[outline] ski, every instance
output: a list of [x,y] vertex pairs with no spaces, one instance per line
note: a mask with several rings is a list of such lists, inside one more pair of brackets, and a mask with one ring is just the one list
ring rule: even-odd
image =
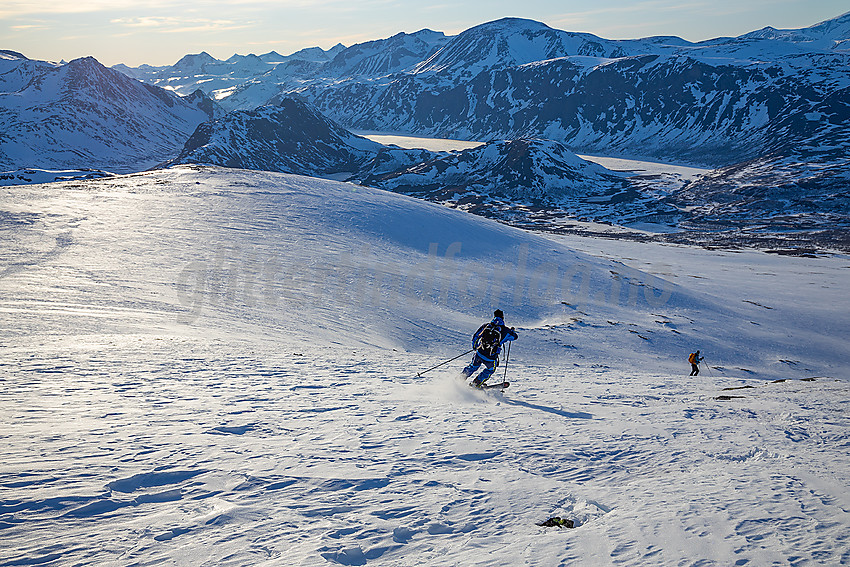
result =
[[469,384],[471,387],[484,390],[488,389],[497,388],[502,388],[502,389],[506,388],[511,384],[508,382],[502,382],[498,383],[490,384],[485,383],[481,385],[477,386],[472,383]]

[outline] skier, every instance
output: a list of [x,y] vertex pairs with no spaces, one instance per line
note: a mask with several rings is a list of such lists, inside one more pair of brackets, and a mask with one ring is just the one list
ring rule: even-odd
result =
[[695,352],[690,354],[687,361],[691,364],[692,368],[690,376],[695,376],[699,374],[699,368],[698,364],[705,358],[700,356],[700,351],[698,350]]
[[498,357],[501,350],[501,345],[509,341],[516,340],[518,336],[514,328],[507,328],[504,322],[504,315],[501,309],[496,309],[492,320],[482,325],[473,336],[472,341],[475,353],[470,364],[463,369],[462,374],[468,379],[482,364],[486,367],[470,384],[480,388],[491,376],[495,371],[498,364]]

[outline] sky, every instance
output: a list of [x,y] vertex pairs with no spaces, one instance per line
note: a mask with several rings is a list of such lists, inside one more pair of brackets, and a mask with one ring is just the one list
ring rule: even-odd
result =
[[478,24],[504,17],[519,17],[537,20],[557,29],[592,33],[611,40],[673,34],[694,41],[723,36],[735,36],[767,26],[779,28],[802,28],[848,12],[848,0],[594,0],[468,0],[464,1],[432,0],[224,0],[70,0],[39,1],[1,0],[0,5],[0,49],[14,50],[34,59],[57,61],[92,55],[105,65],[172,65],[185,54],[205,51],[222,60],[236,54],[277,52],[286,55],[306,47],[319,46],[326,50],[338,43],[353,44],[426,28],[452,35]]

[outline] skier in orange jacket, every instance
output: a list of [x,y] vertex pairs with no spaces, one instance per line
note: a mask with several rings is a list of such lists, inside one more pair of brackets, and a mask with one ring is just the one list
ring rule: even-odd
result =
[[690,376],[695,376],[699,374],[699,363],[705,358],[699,356],[701,351],[697,350],[695,353],[691,353],[688,358],[688,362],[691,364],[692,368]]

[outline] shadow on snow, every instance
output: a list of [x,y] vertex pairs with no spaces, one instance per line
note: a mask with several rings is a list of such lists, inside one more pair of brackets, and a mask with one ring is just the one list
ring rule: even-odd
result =
[[504,398],[500,402],[505,404],[537,410],[549,413],[571,419],[593,419],[593,415],[585,412],[571,412],[550,407],[531,403],[514,399]]

